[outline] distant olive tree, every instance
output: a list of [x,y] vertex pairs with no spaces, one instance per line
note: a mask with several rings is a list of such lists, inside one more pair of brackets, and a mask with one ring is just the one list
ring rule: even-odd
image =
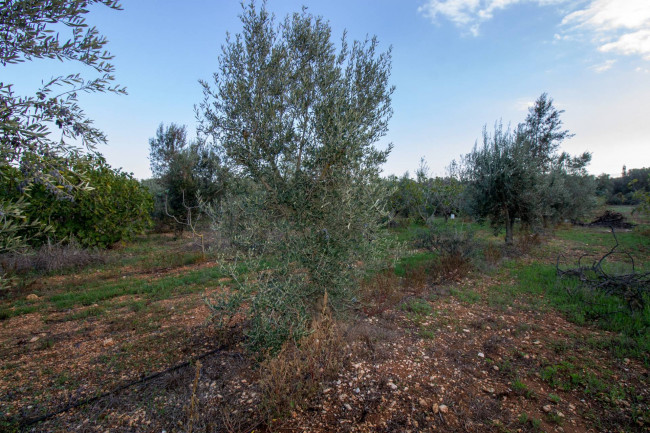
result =
[[186,127],[172,123],[166,127],[160,124],[154,137],[149,140],[150,150],[150,167],[157,187],[156,202],[155,208],[157,213],[153,216],[160,222],[165,221],[171,224],[177,232],[181,232],[188,227],[194,227],[194,223],[200,214],[199,201],[212,201],[220,199],[224,192],[228,172],[221,166],[220,159],[213,149],[207,146],[202,142],[188,140]]
[[649,173],[646,179],[646,187],[637,189],[634,193],[633,197],[638,201],[638,204],[634,211],[643,213],[647,215],[650,214],[650,192],[647,185],[650,185],[650,175]]
[[519,144],[514,133],[508,129],[504,130],[501,123],[495,125],[494,133],[490,135],[484,126],[482,145],[476,144],[471,152],[464,157],[463,164],[465,168],[464,179],[468,185],[467,194],[471,213],[480,219],[488,218],[494,228],[505,227],[506,234],[505,241],[509,244],[513,242],[513,226],[516,218],[530,220],[536,204],[536,184],[538,169],[530,158],[526,147]]
[[463,185],[456,176],[456,168],[453,162],[447,169],[447,176],[443,177],[438,176],[434,177],[429,177],[429,168],[424,158],[421,158],[420,165],[416,173],[416,179],[420,192],[421,199],[418,208],[418,212],[423,222],[427,222],[432,216],[442,216],[446,222],[451,215],[459,212],[462,204],[463,190]]
[[517,218],[529,225],[545,224],[566,218],[577,219],[595,203],[595,181],[586,172],[585,168],[592,156],[586,152],[574,158],[566,153],[557,153],[562,140],[572,137],[568,130],[563,130],[560,115],[564,112],[553,107],[553,100],[544,92],[529,110],[526,120],[513,131],[503,129],[502,124],[497,124],[491,136],[484,127],[482,146],[475,145],[474,150],[463,158],[463,174],[468,186],[467,194],[472,213],[479,218],[489,218],[495,228],[505,227],[507,244],[513,242],[513,224]]
[[390,51],[381,53],[375,38],[349,45],[344,35],[339,50],[331,40],[331,29],[327,21],[304,11],[289,16],[278,25],[263,3],[260,9],[251,1],[241,15],[243,28],[240,34],[228,37],[219,60],[220,66],[211,83],[203,82],[205,98],[200,107],[202,117],[201,132],[210,138],[233,172],[259,185],[254,194],[239,195],[222,207],[234,206],[245,211],[248,221],[238,220],[249,232],[261,233],[262,237],[249,246],[274,254],[279,263],[253,286],[242,285],[237,296],[210,303],[216,314],[238,307],[250,307],[249,343],[256,348],[276,347],[287,338],[303,336],[316,303],[325,296],[333,309],[345,308],[353,302],[356,284],[373,251],[385,193],[377,175],[391,148],[380,150],[373,145],[386,133],[391,114]]
[[420,183],[416,180],[412,179],[408,171],[399,177],[392,175],[385,180],[386,185],[392,192],[388,200],[388,208],[392,215],[394,221],[400,220],[405,223],[421,219],[421,214],[424,203],[423,190]]

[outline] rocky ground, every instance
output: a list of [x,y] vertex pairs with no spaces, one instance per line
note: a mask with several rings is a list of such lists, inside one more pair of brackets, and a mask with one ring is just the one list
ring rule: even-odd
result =
[[[649,369],[640,360],[617,355],[614,334],[589,326],[568,322],[563,315],[534,297],[495,300],[493,288],[508,283],[506,274],[474,272],[451,283],[434,283],[423,274],[383,282],[383,290],[369,290],[375,295],[352,316],[336,323],[341,344],[327,356],[336,357],[337,371],[310,390],[308,399],[289,401],[279,410],[268,410],[283,397],[270,394],[262,384],[263,375],[276,373],[256,363],[242,346],[236,331],[229,340],[209,323],[209,311],[203,301],[204,291],[190,292],[151,302],[142,311],[118,297],[109,313],[95,316],[84,312],[99,307],[93,305],[64,312],[28,313],[0,321],[0,397],[1,431],[68,432],[186,432],[190,431],[249,432],[275,431],[282,432],[416,432],[420,431],[463,432],[589,432],[650,431],[650,404]],[[310,377],[294,378],[298,385],[310,383]],[[97,399],[77,407],[68,407],[99,395]],[[210,268],[211,263],[196,264],[196,268]],[[139,382],[156,371],[163,373]],[[39,417],[60,412],[36,423]],[[162,278],[151,274],[138,278]]]

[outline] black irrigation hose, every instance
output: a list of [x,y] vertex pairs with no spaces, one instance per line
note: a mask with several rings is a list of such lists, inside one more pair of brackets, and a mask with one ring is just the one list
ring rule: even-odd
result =
[[221,346],[197,357],[171,367],[165,370],[157,372],[122,385],[112,390],[93,397],[88,398],[68,405],[62,408],[38,417],[24,420],[19,423],[21,428],[27,427],[46,420],[75,408],[89,404],[113,394],[117,393],[138,384],[144,383],[161,376],[187,366],[197,361],[214,354],[222,351],[226,346]]

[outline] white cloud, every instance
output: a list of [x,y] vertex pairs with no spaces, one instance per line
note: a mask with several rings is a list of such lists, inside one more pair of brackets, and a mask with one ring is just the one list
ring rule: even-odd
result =
[[624,55],[638,55],[646,60],[650,60],[650,0],[592,0],[585,8],[577,10],[565,16],[562,22],[569,32],[589,32],[593,41],[598,46],[598,50],[602,52]]
[[614,60],[610,59],[600,64],[594,65],[591,68],[589,68],[598,73],[601,73],[611,69],[616,62],[616,60]]
[[[568,0],[427,0],[425,4],[419,7],[418,11],[435,22],[440,18],[446,19],[475,36],[479,34],[481,24],[492,19],[497,12],[517,4],[535,4],[539,6],[563,5],[563,10],[557,11],[563,15],[560,25],[561,30],[554,35],[555,41],[572,40],[576,36],[585,36],[593,42],[601,52],[622,55],[638,55],[646,60],[650,60],[650,0],[586,0],[579,2]],[[567,11],[568,6],[573,10]]]
[[439,16],[449,20],[459,27],[469,31],[473,36],[478,36],[481,23],[485,22],[493,18],[495,12],[520,3],[535,3],[543,6],[545,5],[562,3],[568,0],[428,0],[424,5],[419,7],[418,11],[435,22]]
[[603,52],[613,52],[626,55],[632,55],[636,54],[641,56],[646,60],[650,60],[650,29],[623,34],[617,41],[607,43],[599,47],[599,50]]
[[648,26],[650,19],[650,3],[646,0],[592,0],[586,8],[577,10],[565,16],[561,24],[568,24],[591,29],[601,32],[616,30],[623,28],[630,29],[636,29]]

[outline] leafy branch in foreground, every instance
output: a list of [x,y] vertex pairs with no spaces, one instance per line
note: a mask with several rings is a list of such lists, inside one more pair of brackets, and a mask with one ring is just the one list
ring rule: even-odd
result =
[[[22,211],[30,200],[31,187],[39,184],[60,199],[70,200],[75,189],[88,189],[88,184],[83,172],[67,176],[66,159],[81,150],[72,143],[78,143],[87,150],[94,151],[96,145],[106,142],[106,137],[93,123],[78,104],[78,95],[82,93],[109,92],[123,94],[126,89],[114,83],[114,67],[110,62],[113,57],[105,48],[108,41],[96,28],[88,25],[85,19],[91,5],[102,4],[117,11],[122,8],[117,0],[0,0],[0,64],[4,75],[14,64],[40,59],[76,62],[95,70],[98,76],[87,78],[78,73],[50,78],[32,95],[20,95],[15,92],[13,83],[0,81],[0,169],[3,173],[3,185],[12,184],[17,190],[6,192],[13,199],[0,201],[0,215],[2,226],[0,251],[8,249],[16,251],[26,247],[27,238],[15,235],[17,231],[29,231],[40,224],[36,221],[28,219]],[[52,138],[54,131],[58,131],[60,136]]]
[[[13,64],[42,58],[78,62],[99,72],[99,77],[87,79],[78,73],[51,78],[33,96],[20,96],[15,93],[11,83],[0,83],[0,157],[3,164],[24,163],[26,177],[48,181],[48,163],[53,155],[68,153],[75,150],[69,140],[78,140],[86,149],[93,150],[96,145],[106,141],[105,135],[94,126],[77,103],[78,94],[84,92],[104,92],[125,93],[125,89],[118,85],[112,85],[114,68],[110,61],[113,57],[105,48],[107,41],[95,27],[89,27],[85,20],[89,5],[100,3],[117,10],[122,8],[116,0],[38,1],[0,1],[0,32],[3,36],[0,46],[0,63],[4,69]],[[67,40],[51,28],[61,24],[72,30]],[[51,140],[52,126],[56,126],[61,134],[58,140]]]

